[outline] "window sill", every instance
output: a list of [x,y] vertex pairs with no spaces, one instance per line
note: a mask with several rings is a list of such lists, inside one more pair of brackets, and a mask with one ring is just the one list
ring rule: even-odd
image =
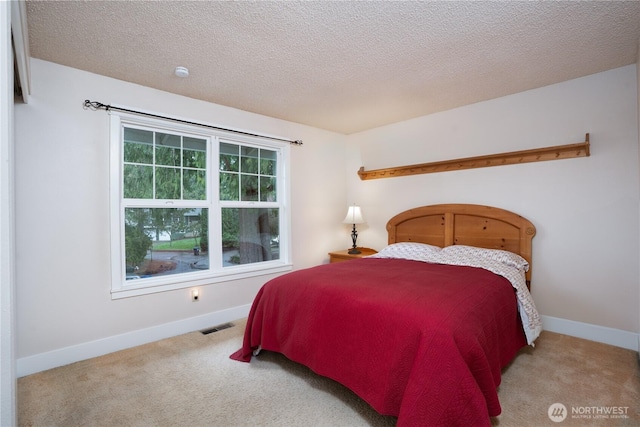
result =
[[113,300],[157,293],[187,288],[196,286],[200,286],[229,281],[239,280],[252,277],[287,272],[293,269],[292,264],[277,263],[276,265],[254,269],[247,270],[240,267],[229,267],[236,268],[236,271],[222,271],[208,275],[205,277],[200,276],[192,278],[181,277],[179,282],[165,283],[155,285],[151,283],[135,286],[124,286],[118,289],[111,289],[111,299]]

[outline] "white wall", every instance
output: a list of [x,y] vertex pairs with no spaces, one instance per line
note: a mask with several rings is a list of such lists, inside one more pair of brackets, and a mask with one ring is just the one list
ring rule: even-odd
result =
[[[639,232],[638,99],[636,66],[632,65],[578,79],[387,126],[348,136],[348,199],[358,199],[369,224],[360,233],[361,244],[379,249],[386,244],[385,224],[390,217],[408,208],[431,204],[453,202],[492,205],[516,212],[532,221],[538,230],[533,242],[532,293],[540,312],[550,324],[557,318],[605,328],[599,332],[620,332],[631,348],[637,347],[639,297]],[[585,133],[590,133],[591,157],[394,178],[360,181],[356,173],[361,165],[367,170],[581,142],[585,140]]]
[[85,110],[82,105],[85,99],[150,111],[221,126],[303,140],[305,145],[291,147],[293,268],[302,268],[328,261],[327,251],[348,246],[348,232],[341,223],[347,207],[344,168],[345,136],[242,111],[178,96],[46,62],[32,59],[32,94],[29,105],[16,105],[16,194],[18,369],[20,375],[177,333],[213,325],[204,323],[233,320],[225,318],[245,314],[258,289],[270,276],[213,284],[201,289],[201,302],[192,303],[188,289],[116,300],[110,298],[109,213],[109,117],[106,112]]

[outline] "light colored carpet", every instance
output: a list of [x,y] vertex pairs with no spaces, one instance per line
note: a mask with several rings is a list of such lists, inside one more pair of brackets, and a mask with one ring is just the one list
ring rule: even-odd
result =
[[[278,354],[263,353],[249,364],[230,360],[228,356],[240,347],[246,319],[241,319],[231,328],[207,335],[195,332],[24,377],[18,380],[19,426],[53,427],[94,426],[189,426],[394,426],[395,418],[381,416],[351,392],[337,383],[319,376]],[[491,421],[496,426],[640,426],[640,376],[636,352],[543,331],[535,348],[525,348],[504,372],[499,392],[504,413]],[[585,408],[627,407],[626,418],[584,418]],[[568,417],[560,423],[552,422],[548,415],[549,405],[562,402],[568,410]],[[576,409],[583,412],[578,420],[571,413]]]

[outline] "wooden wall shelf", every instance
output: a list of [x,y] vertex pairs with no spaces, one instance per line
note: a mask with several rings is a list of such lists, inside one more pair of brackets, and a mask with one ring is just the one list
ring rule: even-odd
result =
[[388,178],[449,171],[516,164],[590,156],[589,133],[586,133],[584,142],[566,145],[526,150],[465,158],[412,165],[365,171],[363,166],[357,171],[361,180]]

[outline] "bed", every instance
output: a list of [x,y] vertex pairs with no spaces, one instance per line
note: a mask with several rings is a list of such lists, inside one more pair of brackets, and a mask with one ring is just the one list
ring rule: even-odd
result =
[[248,317],[242,348],[231,355],[232,359],[248,362],[261,351],[276,352],[348,387],[381,414],[397,416],[397,426],[490,426],[492,417],[501,413],[497,392],[502,370],[524,345],[533,345],[541,330],[541,323],[529,291],[532,270],[531,245],[536,230],[531,222],[515,213],[494,207],[465,204],[442,204],[420,207],[399,213],[387,222],[388,245],[375,255],[340,263],[332,263],[295,271],[269,281],[258,292]]

